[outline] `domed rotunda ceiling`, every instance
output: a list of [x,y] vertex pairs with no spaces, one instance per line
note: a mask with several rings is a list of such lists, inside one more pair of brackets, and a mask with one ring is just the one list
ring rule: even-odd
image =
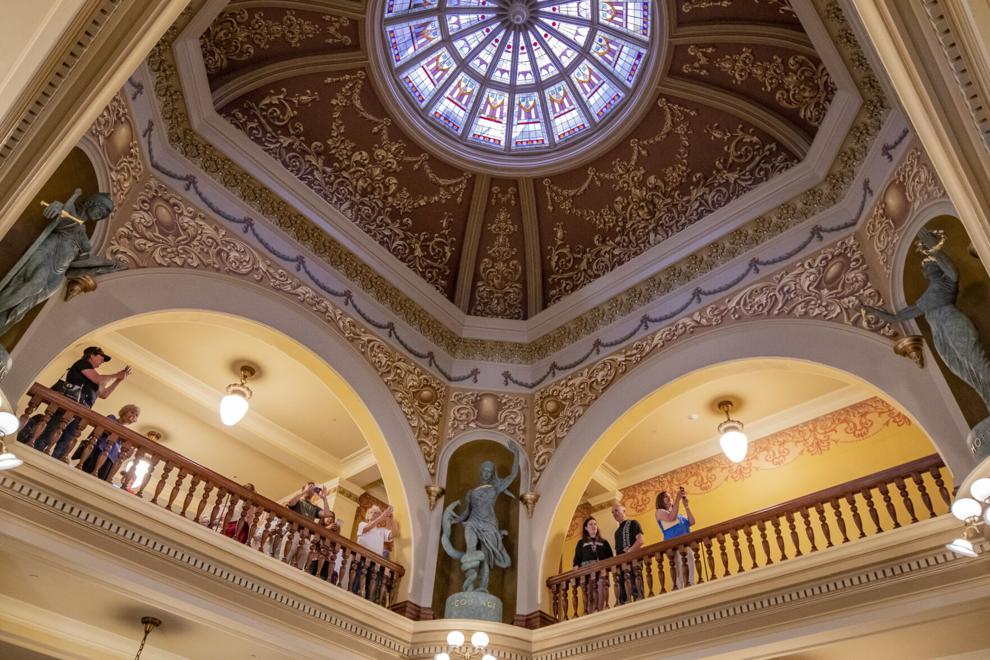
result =
[[[729,230],[705,224],[714,213],[727,214],[807,158],[836,98],[835,56],[827,64],[788,0],[369,0],[234,0],[217,13],[198,40],[215,111],[276,165],[285,186],[302,186],[325,204],[324,222],[358,235],[429,285],[442,303],[471,316],[524,320],[560,303],[573,306],[588,298],[593,282],[597,301],[628,289],[672,240],[703,247]],[[777,193],[780,203],[822,181],[818,179]],[[828,139],[842,142],[846,128],[831,128]]]

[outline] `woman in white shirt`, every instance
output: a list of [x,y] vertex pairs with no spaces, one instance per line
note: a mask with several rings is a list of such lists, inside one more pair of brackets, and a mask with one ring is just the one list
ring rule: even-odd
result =
[[[358,523],[357,538],[357,544],[387,559],[386,543],[392,541],[394,537],[394,530],[393,509],[389,505],[383,512],[378,505],[372,505],[365,514],[365,520]],[[359,563],[359,570],[355,572],[351,586],[351,591],[370,599],[377,594],[381,578],[381,571],[372,568],[373,573],[366,576],[364,593],[361,595],[360,582],[361,574],[368,570],[367,561],[363,558]]]

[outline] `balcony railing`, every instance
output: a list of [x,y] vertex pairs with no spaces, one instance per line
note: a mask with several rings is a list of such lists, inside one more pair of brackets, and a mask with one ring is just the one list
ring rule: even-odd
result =
[[[673,539],[553,576],[546,583],[551,593],[553,616],[559,622],[613,607],[619,603],[650,598],[707,581],[713,581],[818,551],[917,522],[919,515],[933,518],[947,511],[951,499],[946,483],[945,467],[939,456],[932,455]],[[930,490],[938,492],[935,503]]]
[[[104,435],[103,449],[96,457],[92,473],[98,476],[115,441],[121,439],[120,452],[105,480],[147,501],[232,538],[237,539],[292,566],[308,568],[311,550],[316,556],[315,574],[385,607],[394,602],[404,568],[203,466],[52,390],[36,383],[28,390],[29,401],[21,418],[22,426],[43,407],[43,413],[26,442],[32,445],[44,434],[49,440],[43,451],[51,456],[66,427],[72,431],[61,459],[68,465],[79,448],[80,452],[75,467],[81,470],[96,449],[97,441]],[[148,467],[142,476],[138,467],[142,462]],[[340,567],[334,577],[335,565]]]

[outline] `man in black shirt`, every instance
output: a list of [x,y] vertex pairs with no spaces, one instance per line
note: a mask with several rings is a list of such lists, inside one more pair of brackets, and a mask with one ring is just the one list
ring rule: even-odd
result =
[[[619,525],[614,534],[616,556],[635,551],[643,546],[643,532],[640,524],[635,520],[626,518],[625,509],[621,504],[616,503],[612,508],[612,515]],[[641,570],[633,569],[624,568],[616,573],[619,586],[618,600],[621,605],[629,600],[639,600],[643,595]],[[626,583],[628,579],[631,585],[631,593],[627,593]]]
[[[320,486],[315,485],[314,482],[307,482],[299,493],[289,500],[286,507],[313,521],[318,521],[322,516],[324,512],[330,512],[329,506],[324,489]],[[321,508],[312,501],[317,495],[321,498],[324,506]]]

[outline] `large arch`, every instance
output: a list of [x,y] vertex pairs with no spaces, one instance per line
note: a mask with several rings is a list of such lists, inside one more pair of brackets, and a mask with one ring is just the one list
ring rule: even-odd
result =
[[828,322],[795,319],[745,322],[692,338],[645,361],[597,400],[571,429],[538,484],[541,497],[532,521],[531,547],[520,547],[520,557],[536,562],[529,574],[538,578],[529,582],[530,590],[519,594],[520,611],[534,611],[548,604],[544,582],[556,569],[557,553],[550,552],[554,534],[566,528],[582,492],[596,468],[615,447],[621,434],[609,433],[637,403],[667,383],[706,366],[746,358],[787,358],[821,364],[844,372],[878,390],[895,403],[927,433],[954,475],[967,474],[975,462],[964,441],[969,430],[931,358],[922,371],[911,361],[894,355],[891,340],[852,327]]
[[281,332],[310,350],[338,373],[344,375],[350,391],[339,393],[373,452],[386,484],[399,484],[401,488],[388,490],[404,535],[398,540],[396,558],[408,568],[400,590],[400,599],[421,589],[418,583],[423,577],[420,531],[429,528],[429,514],[422,484],[429,483],[429,474],[409,426],[381,378],[353,346],[314,315],[273,292],[233,278],[201,271],[166,269],[141,269],[111,274],[100,279],[98,290],[65,303],[52,299],[12,351],[13,367],[3,386],[12,402],[21,397],[55,354],[91,332],[137,315],[176,310],[202,310],[247,318]]

